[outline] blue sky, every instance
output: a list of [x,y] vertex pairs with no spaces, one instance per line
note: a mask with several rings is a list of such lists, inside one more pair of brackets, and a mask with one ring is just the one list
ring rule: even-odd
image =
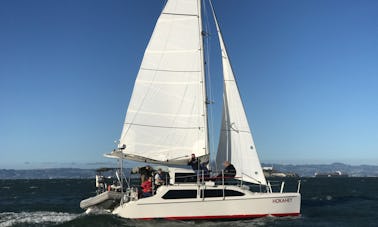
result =
[[[264,162],[299,164],[343,162],[351,164],[378,164],[378,1],[319,0],[253,1],[240,0],[226,1],[216,0],[214,4],[237,79],[260,158]],[[115,147],[113,141],[119,138],[125,114],[135,78],[146,46],[164,1],[154,0],[123,1],[73,0],[56,1],[46,0],[16,0],[12,1],[0,1],[0,168],[89,167],[108,162],[102,155]],[[215,103],[212,107],[214,118],[214,142],[218,136],[221,100],[220,63],[215,30],[211,21],[210,52],[212,89]]]

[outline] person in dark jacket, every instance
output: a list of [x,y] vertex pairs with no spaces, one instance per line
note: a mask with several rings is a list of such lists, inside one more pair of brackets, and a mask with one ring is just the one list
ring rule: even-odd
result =
[[152,176],[153,171],[151,167],[151,166],[148,165],[139,169],[139,172],[141,176],[141,183],[143,183],[151,176]]
[[[224,161],[223,166],[224,164],[224,168],[225,167],[223,171],[224,176],[225,180],[227,178],[231,179],[229,178],[234,178],[236,174],[236,170],[234,166],[228,161]],[[216,177],[218,178],[222,178],[222,173],[221,173]]]
[[196,171],[199,169],[199,162],[198,158],[196,158],[195,154],[191,154],[191,157],[188,162],[188,166],[189,164],[195,172]]

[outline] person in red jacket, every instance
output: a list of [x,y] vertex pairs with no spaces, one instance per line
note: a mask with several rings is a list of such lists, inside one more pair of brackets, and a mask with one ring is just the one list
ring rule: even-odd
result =
[[144,181],[141,186],[142,190],[142,197],[148,197],[152,196],[152,177],[148,177],[148,180]]

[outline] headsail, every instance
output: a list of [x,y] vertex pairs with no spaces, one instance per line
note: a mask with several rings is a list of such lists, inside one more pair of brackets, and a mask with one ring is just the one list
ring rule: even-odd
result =
[[237,171],[237,177],[241,177],[243,181],[266,185],[266,180],[262,170],[253,139],[242,102],[226,49],[218,23],[216,17],[213,6],[211,5],[212,10],[217,29],[222,55],[222,59],[224,82],[224,103],[221,133],[218,149],[217,160],[216,160],[219,167],[226,158],[234,165]]
[[120,140],[120,147],[127,145],[123,151],[126,158],[133,160],[160,163],[182,164],[187,162],[189,155],[193,153],[199,156],[208,155],[207,142],[207,132],[206,93],[205,89],[201,16],[201,0],[168,0],[157,22],[143,58],[128,108],[124,125]]

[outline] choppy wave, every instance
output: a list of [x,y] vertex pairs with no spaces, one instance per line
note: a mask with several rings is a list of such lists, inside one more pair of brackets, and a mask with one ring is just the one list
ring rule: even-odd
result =
[[[301,210],[302,216],[281,218],[269,217],[252,220],[226,221],[173,221],[155,220],[145,221],[124,219],[100,210],[95,210],[86,215],[79,205],[81,200],[94,195],[94,179],[29,180],[0,180],[0,227],[31,227],[39,226],[80,227],[103,227],[120,227],[152,227],[163,226],[184,227],[188,226],[205,227],[220,227],[281,226],[299,227],[310,226],[377,226],[378,220],[378,196],[377,192],[378,184],[377,178],[354,178],[336,179],[308,178],[303,180],[301,192],[302,196]],[[290,192],[290,179],[286,179],[286,186]],[[297,181],[292,180],[292,184],[295,191]]]
[[18,213],[14,212],[8,212],[0,213],[0,227],[5,227],[17,225],[23,225],[27,226],[36,225],[41,226],[45,225],[58,224],[65,222],[70,221],[81,215],[79,214],[75,214],[59,212],[41,211],[34,212],[22,212]]
[[[99,214],[103,212],[96,214],[75,214],[58,212],[42,211],[36,212],[22,212],[18,213],[12,212],[8,212],[0,213],[0,227],[21,226],[57,226],[55,225],[64,226],[104,226],[111,227],[109,226],[142,227],[154,227],[159,226],[182,227],[191,226],[195,225],[199,227],[224,227],[233,226],[237,227],[254,226],[266,226],[274,224],[277,218],[273,217],[267,217],[259,219],[238,221],[225,221],[221,222],[207,221],[173,221],[157,220],[147,221],[123,219],[111,214]],[[280,220],[285,222],[285,218]]]
[[285,226],[285,224],[285,223],[289,223],[286,226],[300,226],[302,225],[293,225],[293,221],[298,223],[298,219],[300,222],[300,218],[296,217],[284,218],[270,217],[266,217],[257,219],[247,220],[243,220],[227,221],[223,220],[215,221],[217,220],[208,221],[204,220],[192,221],[184,220],[186,221],[160,220],[133,220],[121,218],[115,215],[107,214],[97,214],[95,215],[91,214],[81,216],[73,220],[68,222],[63,223],[58,227],[81,227],[86,226],[113,227],[117,227],[121,226],[126,227],[158,227],[162,226],[167,227],[187,227],[191,226],[202,227],[248,227],[253,226],[257,227],[262,226],[274,226],[279,222],[280,226]]

